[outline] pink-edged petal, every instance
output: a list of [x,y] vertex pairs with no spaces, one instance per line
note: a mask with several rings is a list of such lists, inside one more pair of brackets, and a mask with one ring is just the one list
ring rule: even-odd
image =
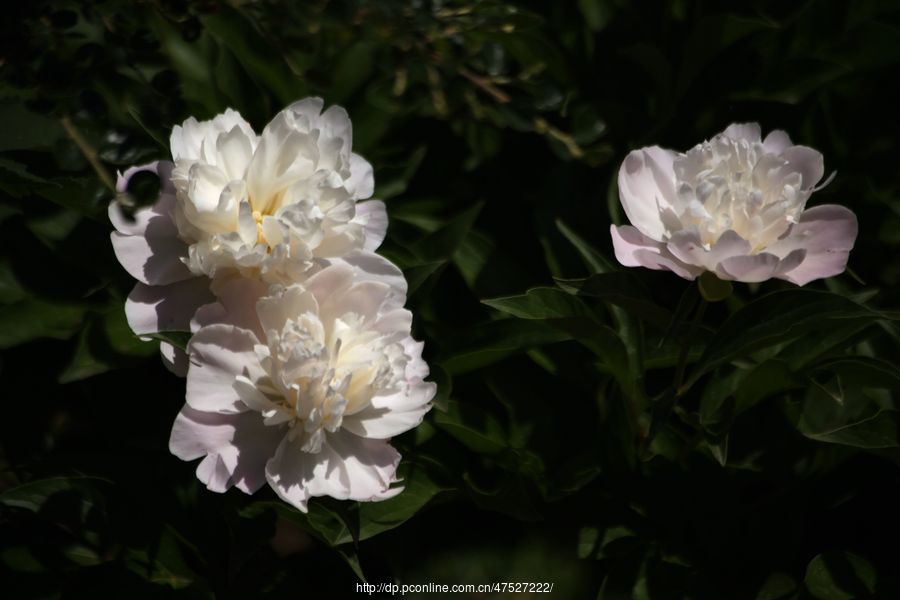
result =
[[345,187],[351,194],[354,199],[361,200],[371,197],[374,191],[374,177],[372,165],[359,155],[355,153],[351,153],[350,160],[350,176],[345,182]]
[[789,147],[794,146],[788,134],[782,130],[772,130],[763,141],[763,146],[766,152],[776,154],[780,154]]
[[766,252],[753,255],[736,256],[726,259],[719,264],[716,270],[716,274],[720,279],[747,282],[761,282],[773,277],[780,263],[780,259],[775,255]]
[[623,226],[617,227],[613,225],[610,229],[616,258],[622,265],[631,267],[640,266],[656,270],[669,270],[686,279],[694,279],[703,271],[702,267],[686,264],[671,254],[666,245],[649,238],[632,226]]
[[794,224],[784,237],[766,250],[784,257],[799,249],[805,250],[805,257],[799,265],[782,273],[779,277],[799,285],[803,285],[817,279],[838,275],[845,270],[849,254],[854,245],[858,230],[857,218],[851,210],[839,205],[821,205],[809,209],[801,213],[798,223]]
[[787,148],[782,152],[781,157],[788,161],[788,166],[793,170],[801,173],[802,179],[801,189],[808,190],[814,187],[822,178],[824,174],[824,159],[821,153],[811,148],[804,146],[792,146]]
[[363,247],[365,251],[372,252],[380,246],[385,237],[388,225],[388,218],[384,203],[379,200],[372,200],[356,204],[356,215],[354,220],[364,224],[365,236]]
[[214,297],[209,290],[209,279],[198,277],[164,286],[149,286],[142,283],[137,284],[126,300],[125,311],[129,325],[138,336],[163,331],[189,331],[192,317],[199,307],[212,301]]
[[733,140],[745,140],[751,143],[760,142],[761,138],[761,129],[759,123],[737,123],[729,125],[722,134]]
[[228,415],[199,411],[185,405],[177,416],[170,435],[169,448],[172,453],[186,462],[206,455],[202,469],[198,465],[198,477],[208,485],[214,481],[219,488],[225,482],[225,489],[233,485],[248,493],[253,493],[265,483],[265,467],[286,432],[286,428],[266,426],[258,413],[252,411]]
[[189,363],[188,355],[182,350],[166,342],[160,342],[160,354],[165,367],[171,372],[179,377],[186,377],[188,369]]
[[677,153],[653,146],[630,152],[620,167],[618,174],[618,184],[620,200],[630,223],[646,236],[656,240],[662,240],[666,229],[659,212],[672,209],[675,199],[675,177],[672,163]]
[[305,512],[309,497],[325,496],[363,501],[383,500],[398,494],[401,488],[389,488],[396,479],[396,469],[401,456],[385,441],[361,438],[348,432],[341,431],[328,435],[321,451],[311,455],[301,450],[302,444],[299,437],[293,440],[288,436],[282,441],[273,457],[266,466],[266,474],[270,485],[281,498]]
[[234,387],[235,378],[240,374],[254,380],[264,374],[254,349],[259,340],[252,332],[228,325],[215,324],[200,329],[192,337],[188,346],[190,365],[187,376],[186,395],[187,404],[197,410],[229,414],[246,411],[246,407]]

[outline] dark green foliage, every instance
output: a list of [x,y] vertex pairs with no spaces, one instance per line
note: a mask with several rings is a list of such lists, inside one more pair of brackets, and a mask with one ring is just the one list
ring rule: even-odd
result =
[[[553,582],[556,597],[762,599],[900,598],[900,404],[899,302],[900,184],[896,146],[900,136],[900,6],[892,0],[716,3],[695,1],[318,0],[298,2],[39,1],[11,3],[0,26],[0,559],[5,598],[342,597],[354,593],[357,579],[414,583]],[[347,107],[354,124],[354,149],[371,161],[392,221],[382,253],[403,268],[410,282],[410,307],[440,392],[423,426],[396,439],[407,491],[381,504],[312,500],[307,516],[279,501],[272,492],[212,494],[167,449],[168,431],[184,397],[184,383],[165,371],[157,356],[158,343],[133,337],[121,309],[133,282],[114,260],[106,214],[117,169],[167,156],[170,128],[190,116],[208,118],[231,106],[259,129],[285,104],[312,93]],[[614,174],[627,151],[651,143],[684,150],[735,121],[789,130],[795,141],[820,149],[837,176],[812,202],[845,204],[858,214],[861,232],[847,274],[800,289],[783,282],[703,288],[707,308],[694,286],[669,273],[622,269],[613,261],[608,225],[622,222]],[[159,183],[151,179],[134,183],[127,197],[136,207],[153,201]]]

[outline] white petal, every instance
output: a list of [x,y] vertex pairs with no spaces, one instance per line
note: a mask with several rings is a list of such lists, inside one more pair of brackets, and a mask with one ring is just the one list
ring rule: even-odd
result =
[[789,136],[785,131],[779,130],[774,130],[769,133],[763,141],[763,146],[766,152],[780,155],[784,150],[793,145]]
[[[209,462],[204,468],[211,475],[218,471],[215,481],[220,482],[227,474],[227,482],[248,493],[253,493],[265,483],[265,465],[285,433],[284,428],[265,426],[259,413],[249,412],[227,415],[198,411],[186,405],[176,418],[170,437],[169,448],[174,455],[184,460],[192,460],[206,455]],[[198,467],[198,476],[202,475]]]
[[205,278],[193,278],[164,286],[149,286],[141,283],[137,284],[126,300],[125,311],[128,322],[135,334],[141,335],[163,331],[189,331],[192,317],[198,308],[214,299],[209,290],[209,281]]
[[373,200],[356,204],[356,214],[354,221],[363,224],[365,232],[365,239],[363,250],[372,252],[379,247],[385,238],[388,225],[388,218],[384,203],[379,200]]
[[804,146],[791,146],[783,151],[781,156],[788,161],[789,166],[795,171],[800,172],[802,176],[802,189],[808,190],[814,187],[822,178],[824,174],[824,159],[821,153],[811,148]]
[[758,123],[748,123],[740,124],[736,123],[730,125],[724,130],[723,135],[734,140],[745,140],[749,142],[760,142],[761,138],[761,129]]
[[179,377],[185,377],[187,374],[189,363],[188,355],[182,350],[166,342],[160,342],[160,353],[165,367],[171,372]]
[[226,325],[215,324],[200,329],[192,337],[188,346],[190,365],[187,376],[186,399],[188,405],[198,410],[211,412],[230,413],[244,412],[246,408],[233,386],[236,376],[243,375],[255,380],[262,376],[263,372],[254,348],[259,342],[258,338],[249,331]]
[[350,176],[345,182],[345,187],[351,194],[354,199],[359,200],[370,198],[374,191],[374,177],[372,165],[362,157],[355,153],[351,153],[350,158]]
[[655,240],[662,240],[666,230],[660,214],[661,210],[672,209],[675,198],[675,177],[672,165],[676,156],[674,152],[654,146],[633,151],[628,155],[618,171],[618,184],[620,200],[627,216],[632,225],[645,235]]
[[622,226],[618,227],[611,225],[611,233],[615,255],[618,261],[625,266],[641,266],[656,270],[669,270],[683,278],[692,280],[698,276],[704,269],[695,265],[690,265],[681,261],[673,255],[664,244],[649,238],[632,226]]
[[779,258],[773,254],[763,252],[755,255],[736,256],[726,259],[720,263],[716,271],[717,276],[721,279],[745,282],[761,282],[773,277],[780,262]]
[[399,454],[386,442],[361,438],[345,432],[328,435],[319,453],[311,454],[302,451],[300,439],[290,440],[288,435],[280,444],[274,456],[266,466],[267,478],[271,486],[281,498],[305,512],[309,497],[330,496],[339,499],[350,499],[363,501],[384,499],[396,494],[397,490],[389,487],[395,480],[396,467],[400,458]]
[[838,275],[845,270],[850,250],[853,248],[858,231],[857,219],[853,212],[843,206],[833,205],[822,205],[808,209],[801,214],[798,223],[792,226],[785,236],[766,250],[784,258],[799,249],[805,250],[804,260],[797,266],[778,276],[801,286],[813,280]]
[[407,390],[386,396],[374,396],[370,405],[358,412],[344,417],[342,426],[349,431],[361,437],[376,439],[387,439],[413,429],[420,424],[431,406],[430,402],[436,392],[436,383],[418,381],[410,385]]

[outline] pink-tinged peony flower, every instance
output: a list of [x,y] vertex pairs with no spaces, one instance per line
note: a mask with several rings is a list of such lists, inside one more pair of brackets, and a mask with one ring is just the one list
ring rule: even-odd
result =
[[[115,228],[111,238],[115,252],[124,268],[140,282],[125,305],[129,323],[138,335],[170,330],[185,330],[196,308],[210,301],[209,280],[239,276],[257,278],[269,283],[291,284],[334,262],[345,260],[362,269],[369,269],[406,291],[401,271],[373,253],[385,237],[387,218],[382,201],[358,202],[373,194],[373,169],[363,158],[351,152],[352,126],[345,110],[335,105],[322,113],[323,100],[310,98],[292,104],[273,119],[258,137],[238,113],[230,109],[209,121],[199,122],[191,118],[173,129],[170,142],[174,162],[160,161],[129,169],[118,177],[117,190],[125,194],[130,177],[147,170],[160,176],[161,194],[155,205],[138,211],[133,221],[125,217],[118,202],[111,203],[108,214]],[[163,354],[170,366],[178,352],[164,343]]]
[[233,486],[251,494],[267,481],[280,497],[305,512],[309,497],[320,496],[358,500],[380,500],[394,496],[402,489],[394,486],[399,455],[389,443],[390,438],[418,426],[431,405],[436,385],[423,380],[430,370],[421,357],[422,344],[410,338],[411,314],[401,307],[405,298],[384,282],[373,281],[361,271],[342,264],[326,267],[300,284],[284,287],[277,285],[267,292],[263,282],[235,279],[219,290],[219,301],[202,307],[195,316],[196,331],[190,341],[186,404],[176,419],[170,439],[171,452],[186,461],[203,457],[196,474],[209,489],[222,492]]
[[708,270],[723,279],[757,283],[774,277],[800,285],[843,272],[857,234],[857,221],[853,212],[839,205],[821,205],[806,210],[804,206],[825,172],[821,153],[805,146],[793,145],[785,131],[773,131],[763,141],[759,125],[755,124],[732,124],[722,133],[682,154],[655,146],[631,152],[620,168],[618,178],[619,196],[631,226],[610,227],[617,260],[624,265],[671,271],[689,280]]

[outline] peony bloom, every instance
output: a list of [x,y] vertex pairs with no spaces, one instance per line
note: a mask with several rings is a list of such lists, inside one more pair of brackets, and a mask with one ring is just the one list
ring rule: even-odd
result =
[[[125,217],[118,202],[111,203],[108,214],[116,230],[111,235],[116,256],[128,272],[140,282],[125,304],[129,322],[138,335],[168,330],[186,330],[196,308],[210,301],[209,280],[239,276],[288,285],[336,261],[347,261],[362,269],[369,269],[406,290],[400,271],[386,260],[372,253],[385,237],[387,219],[383,203],[376,200],[358,202],[373,194],[373,177],[371,165],[351,150],[352,126],[345,110],[335,105],[322,113],[323,100],[311,98],[296,102],[278,114],[259,135],[232,109],[207,122],[189,119],[173,130],[170,142],[174,162],[161,161],[128,170],[118,178],[117,192],[126,193],[130,177],[145,170],[160,176],[161,194],[155,205],[138,211],[133,222]],[[176,351],[164,344],[164,358]]]
[[219,301],[202,307],[195,316],[196,331],[189,344],[186,405],[175,420],[169,450],[186,461],[203,457],[196,474],[211,490],[222,492],[233,485],[250,494],[267,482],[282,499],[305,511],[309,497],[320,496],[358,500],[381,500],[397,494],[401,488],[391,487],[400,457],[388,439],[417,426],[430,408],[436,385],[423,381],[429,370],[422,358],[422,345],[410,338],[411,314],[402,307],[405,297],[383,282],[373,280],[363,272],[340,263],[319,271],[300,284],[267,288],[259,281],[237,279],[219,290]]
[[693,279],[708,270],[721,279],[754,282],[778,277],[802,286],[812,280],[843,273],[857,234],[857,221],[853,212],[839,205],[821,205],[806,210],[805,205],[825,172],[821,153],[804,146],[793,145],[785,131],[773,131],[762,140],[758,124],[733,124],[709,141],[699,144],[684,154],[653,146],[631,152],[620,167],[618,178],[620,199],[632,226],[610,227],[617,260],[624,265],[671,271],[684,278]]

